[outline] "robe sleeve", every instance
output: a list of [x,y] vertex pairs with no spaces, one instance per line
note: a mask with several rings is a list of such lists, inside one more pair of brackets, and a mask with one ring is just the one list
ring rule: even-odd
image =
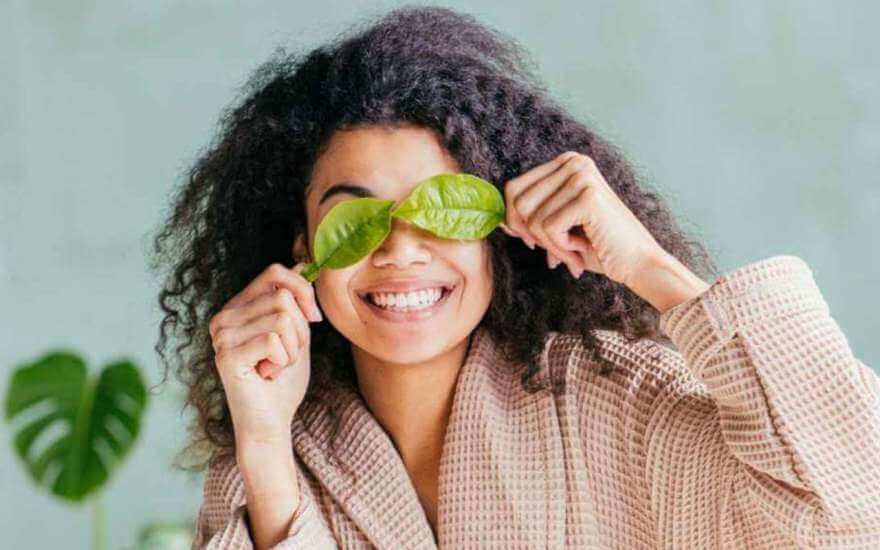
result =
[[[812,271],[800,257],[785,255],[754,262],[722,275],[703,293],[662,313],[659,326],[678,350],[679,375],[669,377],[656,394],[645,429],[643,462],[652,508],[661,516],[657,525],[664,539],[716,540],[747,547],[783,547],[793,542],[799,547],[880,548],[880,381],[877,374],[855,357],[815,283]],[[715,514],[723,532],[694,534],[682,520],[692,513]],[[724,510],[735,510],[739,523],[721,517]]]
[[[248,518],[244,483],[234,456],[225,456],[211,461],[204,483],[203,500],[198,513],[192,550],[235,549],[254,549]],[[328,526],[321,516],[318,507],[306,489],[306,482],[297,466],[297,473],[302,493],[299,504],[285,539],[273,546],[272,550],[315,549],[334,549],[339,548]]]

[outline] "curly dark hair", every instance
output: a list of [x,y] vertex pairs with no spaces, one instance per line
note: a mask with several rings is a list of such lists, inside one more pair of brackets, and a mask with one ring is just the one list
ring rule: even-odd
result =
[[[292,241],[307,228],[304,192],[314,163],[335,131],[366,125],[415,125],[434,130],[464,172],[475,174],[498,186],[570,149],[590,156],[613,189],[664,249],[698,275],[714,278],[719,273],[704,246],[686,235],[673,218],[662,197],[638,183],[635,170],[615,147],[557,105],[529,67],[529,58],[512,39],[466,15],[446,8],[406,6],[389,12],[366,28],[353,30],[299,58],[280,47],[258,67],[241,89],[244,99],[221,113],[216,140],[197,158],[173,199],[173,207],[155,239],[151,268],[169,268],[159,300],[164,316],[156,349],[167,371],[172,367],[188,389],[186,404],[197,411],[189,446],[213,452],[234,449],[232,422],[214,361],[207,321],[269,264],[293,265]],[[669,341],[659,330],[659,311],[624,286],[596,273],[586,272],[576,281],[564,269],[548,270],[544,250],[527,248],[520,240],[495,230],[488,238],[494,275],[494,292],[487,312],[480,322],[507,358],[527,366],[521,377],[525,389],[538,367],[536,360],[549,331],[578,332],[591,352],[600,347],[593,329],[619,330],[629,341],[644,338]],[[350,381],[355,377],[349,342],[328,322],[312,324],[312,375],[306,399],[330,377]],[[165,355],[170,330],[182,340],[172,355],[176,369]]]

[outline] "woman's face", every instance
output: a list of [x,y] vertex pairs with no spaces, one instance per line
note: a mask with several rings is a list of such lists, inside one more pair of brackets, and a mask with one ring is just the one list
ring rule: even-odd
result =
[[[343,269],[323,269],[314,285],[324,317],[355,346],[383,362],[401,364],[422,362],[450,350],[469,335],[487,310],[492,294],[492,274],[488,241],[484,239],[470,241],[440,238],[404,219],[392,218],[390,234],[373,252],[355,264]],[[310,257],[317,226],[330,209],[341,201],[364,196],[401,201],[420,181],[440,173],[459,173],[459,168],[431,130],[413,126],[386,128],[370,126],[336,132],[314,166],[306,196],[308,224],[308,253],[304,248],[304,238],[298,238],[294,248],[294,256]],[[391,301],[390,292],[396,305],[402,292],[413,298],[412,291],[423,299],[417,304],[407,303],[408,311],[397,312],[374,305],[371,298],[387,305]],[[440,301],[424,308],[442,288]],[[362,188],[353,190],[342,185]]]

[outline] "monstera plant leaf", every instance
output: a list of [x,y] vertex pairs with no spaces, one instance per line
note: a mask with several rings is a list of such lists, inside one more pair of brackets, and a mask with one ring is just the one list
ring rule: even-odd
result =
[[184,523],[155,523],[147,525],[141,528],[138,534],[137,542],[130,550],[190,550],[194,533],[191,526],[192,521]]
[[119,462],[130,450],[138,435],[147,398],[147,394],[138,370],[132,362],[125,360],[106,365],[97,377],[88,375],[85,362],[76,354],[65,350],[56,350],[46,354],[34,362],[19,366],[14,372],[5,398],[5,416],[8,421],[17,421],[20,425],[14,437],[15,448],[36,483],[49,489],[54,495],[70,501],[79,501],[102,486]]

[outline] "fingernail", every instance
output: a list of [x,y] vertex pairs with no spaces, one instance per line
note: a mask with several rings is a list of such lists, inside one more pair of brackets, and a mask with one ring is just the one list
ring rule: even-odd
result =
[[566,264],[569,271],[574,278],[577,278],[577,273],[574,269],[570,264]]
[[526,243],[529,248],[533,250],[534,250],[535,246],[535,244],[534,242],[530,240],[526,240]]
[[313,321],[318,322],[322,321],[323,319],[319,309],[316,306],[312,311]]

